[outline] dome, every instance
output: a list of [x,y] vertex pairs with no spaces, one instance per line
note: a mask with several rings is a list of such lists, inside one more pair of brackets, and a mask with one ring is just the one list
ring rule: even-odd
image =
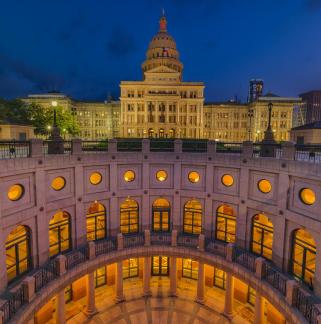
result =
[[166,66],[178,72],[182,72],[183,66],[179,59],[179,53],[176,47],[176,43],[174,39],[167,31],[167,21],[165,16],[163,15],[159,22],[159,29],[158,33],[154,36],[149,44],[148,49],[146,53],[146,59],[142,66],[143,72],[145,72],[159,66]]

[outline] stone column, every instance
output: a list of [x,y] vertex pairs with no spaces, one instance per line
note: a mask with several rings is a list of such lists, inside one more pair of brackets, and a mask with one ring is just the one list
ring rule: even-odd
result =
[[116,263],[116,285],[115,283],[116,296],[115,298],[117,303],[124,301],[123,286],[123,274],[122,261],[120,261]]
[[143,294],[146,298],[147,297],[151,295],[150,285],[151,271],[151,257],[144,257],[144,264],[143,283]]
[[199,262],[198,269],[198,276],[197,289],[197,293],[196,302],[203,304],[204,302],[205,283],[205,279],[204,264],[203,262]]
[[56,296],[56,324],[64,324],[66,323],[65,316],[65,293],[63,288],[61,291],[60,290]]
[[233,307],[234,289],[234,280],[233,276],[229,273],[227,271],[226,276],[226,289],[225,300],[224,311],[224,315],[229,318],[232,318],[233,314]]
[[254,324],[262,324],[265,322],[264,315],[264,299],[261,294],[257,290],[256,292],[255,309],[254,320]]
[[95,304],[95,288],[94,271],[87,273],[87,287],[86,304],[85,313],[87,317],[91,317],[93,315],[97,312]]
[[170,273],[170,296],[172,297],[176,297],[177,295],[177,261],[176,257],[170,257],[170,269],[169,267]]

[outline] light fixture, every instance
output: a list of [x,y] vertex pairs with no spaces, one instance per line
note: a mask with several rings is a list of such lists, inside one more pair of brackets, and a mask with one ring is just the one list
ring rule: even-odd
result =
[[58,104],[57,101],[55,101],[55,100],[51,102],[52,107],[57,107]]

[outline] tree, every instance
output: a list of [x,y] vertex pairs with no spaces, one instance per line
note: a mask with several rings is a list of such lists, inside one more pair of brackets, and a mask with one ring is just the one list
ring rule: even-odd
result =
[[[47,135],[49,130],[47,126],[52,127],[53,124],[54,112],[53,108],[45,108],[38,104],[32,103],[28,107],[28,111],[29,119],[35,128],[35,134],[43,135]],[[79,127],[73,116],[69,110],[65,110],[61,107],[57,106],[56,109],[56,115],[57,127],[59,128],[62,135],[65,134],[77,135],[79,132]]]

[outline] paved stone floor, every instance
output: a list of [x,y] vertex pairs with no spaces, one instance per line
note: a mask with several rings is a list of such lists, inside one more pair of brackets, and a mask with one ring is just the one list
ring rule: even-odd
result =
[[98,313],[89,319],[82,313],[85,303],[85,297],[77,302],[71,302],[66,305],[66,315],[68,324],[81,324],[79,323],[101,324],[105,323],[112,324],[142,324],[146,323],[151,324],[182,324],[211,323],[223,324],[228,323],[244,324],[253,322],[253,307],[248,304],[242,304],[237,301],[234,302],[235,315],[231,321],[224,317],[222,314],[224,306],[224,291],[217,288],[206,288],[206,301],[204,306],[194,302],[196,291],[196,281],[183,279],[178,282],[178,297],[174,298],[168,297],[169,287],[169,282],[168,278],[162,277],[152,277],[151,284],[152,296],[147,298],[142,297],[142,281],[135,279],[128,279],[124,281],[124,290],[126,301],[115,305],[114,296],[114,287],[104,286],[96,289],[96,305]]

